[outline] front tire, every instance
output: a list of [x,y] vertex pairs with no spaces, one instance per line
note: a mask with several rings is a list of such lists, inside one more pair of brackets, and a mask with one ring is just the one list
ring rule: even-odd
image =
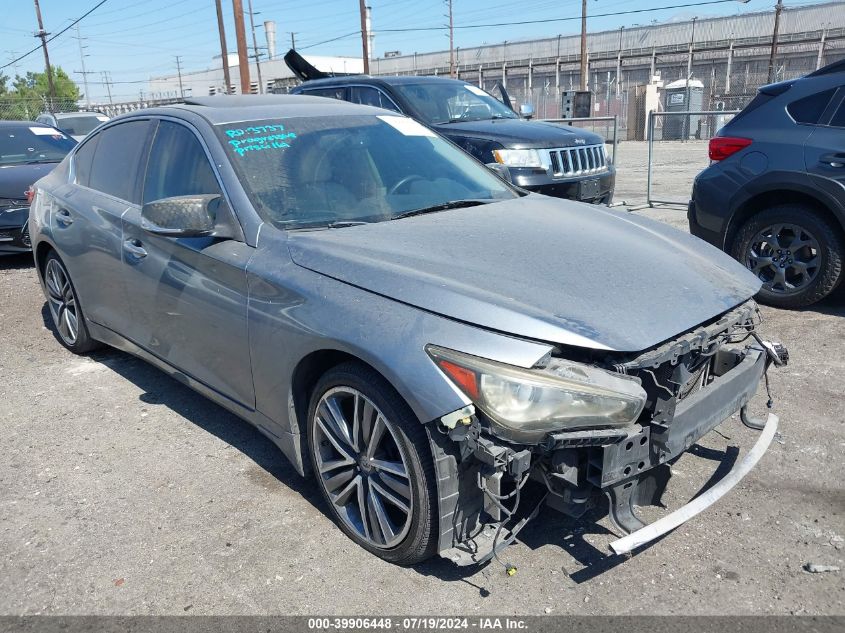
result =
[[809,207],[798,204],[784,204],[765,210],[753,216],[739,231],[734,241],[731,254],[756,275],[764,283],[756,298],[762,303],[783,308],[799,308],[815,303],[830,294],[842,279],[842,260],[845,255],[845,247],[841,236],[833,226]]
[[308,442],[312,466],[322,494],[336,523],[352,540],[384,560],[401,565],[411,565],[422,561],[437,553],[437,497],[433,463],[425,429],[398,393],[374,370],[360,363],[348,362],[329,370],[318,382],[313,392],[308,417]]
[[46,258],[44,268],[44,281],[48,296],[48,305],[56,335],[62,345],[75,354],[83,355],[101,346],[99,342],[90,337],[85,320],[76,292],[66,268],[61,260],[55,252],[51,251]]

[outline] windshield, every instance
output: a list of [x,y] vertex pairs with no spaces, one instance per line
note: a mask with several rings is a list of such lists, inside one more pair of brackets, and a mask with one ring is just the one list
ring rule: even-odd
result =
[[0,165],[11,165],[42,162],[60,162],[77,143],[55,128],[39,125],[23,125],[5,126],[0,127]]
[[104,115],[92,115],[77,115],[57,118],[58,125],[61,129],[69,134],[76,136],[85,136],[103,122],[110,120]]
[[504,118],[513,119],[519,117],[513,111],[489,94],[474,85],[457,82],[421,82],[419,83],[397,83],[391,87],[403,96],[411,105],[421,119],[430,124],[438,124],[462,121],[472,121]]
[[216,127],[233,166],[258,212],[267,220],[282,228],[326,226],[338,223],[386,221],[414,212],[433,211],[445,206],[465,206],[519,197],[515,190],[468,155],[412,119],[390,115],[354,115],[325,117],[301,117],[223,124]]

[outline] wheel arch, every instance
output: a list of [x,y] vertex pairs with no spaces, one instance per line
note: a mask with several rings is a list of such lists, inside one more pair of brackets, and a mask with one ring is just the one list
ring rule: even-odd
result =
[[[387,373],[361,356],[354,353],[336,348],[323,348],[309,352],[298,361],[291,375],[289,404],[290,408],[289,422],[291,432],[299,438],[302,455],[306,455],[307,415],[314,388],[321,377],[333,368],[347,362],[355,362],[367,367],[379,375],[402,399],[413,413],[413,408],[402,388],[396,385]],[[303,459],[303,475],[310,476],[310,465],[307,459]]]
[[779,188],[756,193],[743,202],[736,210],[732,217],[725,236],[724,249],[729,252],[732,250],[734,241],[742,226],[756,214],[766,209],[787,204],[796,204],[809,207],[821,217],[830,223],[843,239],[845,239],[845,228],[843,224],[843,218],[832,209],[830,205],[817,196],[802,190],[787,188]]

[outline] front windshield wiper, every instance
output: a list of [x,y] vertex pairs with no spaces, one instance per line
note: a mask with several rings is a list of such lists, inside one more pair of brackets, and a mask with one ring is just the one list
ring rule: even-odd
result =
[[490,203],[494,201],[489,199],[464,199],[446,202],[417,209],[406,211],[392,217],[391,220],[393,220],[445,210],[477,206]]
[[56,159],[54,158],[50,159],[44,158],[42,159],[34,159],[26,160],[24,164],[34,164],[51,163],[60,162],[61,159]]
[[339,221],[312,223],[310,224],[303,224],[289,228],[286,230],[295,231],[318,230],[344,228],[369,224],[371,222],[351,220],[337,220]]

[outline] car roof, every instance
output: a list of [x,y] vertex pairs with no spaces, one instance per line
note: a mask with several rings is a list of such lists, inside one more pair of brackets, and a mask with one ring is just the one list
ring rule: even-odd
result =
[[69,117],[81,115],[101,116],[105,116],[103,113],[95,111],[77,111],[73,112],[58,112],[52,113],[56,118]]
[[443,84],[456,84],[465,85],[466,82],[456,79],[434,76],[401,75],[393,76],[347,75],[320,79],[310,80],[302,84],[303,87],[313,87],[322,86],[343,85],[352,83],[361,84],[384,85],[399,85],[418,84],[425,83],[434,84],[438,83]]
[[332,116],[390,114],[396,116],[401,116],[394,112],[370,106],[354,104],[348,102],[322,97],[299,95],[220,95],[207,97],[187,98],[184,103],[139,110],[119,116],[111,121],[132,117],[133,118],[146,115],[163,115],[182,116],[187,112],[197,114],[213,125],[243,121],[316,116]]
[[31,121],[9,120],[0,120],[0,127],[18,127],[22,126],[27,127],[27,126],[40,127],[52,127],[51,125],[39,122]]

